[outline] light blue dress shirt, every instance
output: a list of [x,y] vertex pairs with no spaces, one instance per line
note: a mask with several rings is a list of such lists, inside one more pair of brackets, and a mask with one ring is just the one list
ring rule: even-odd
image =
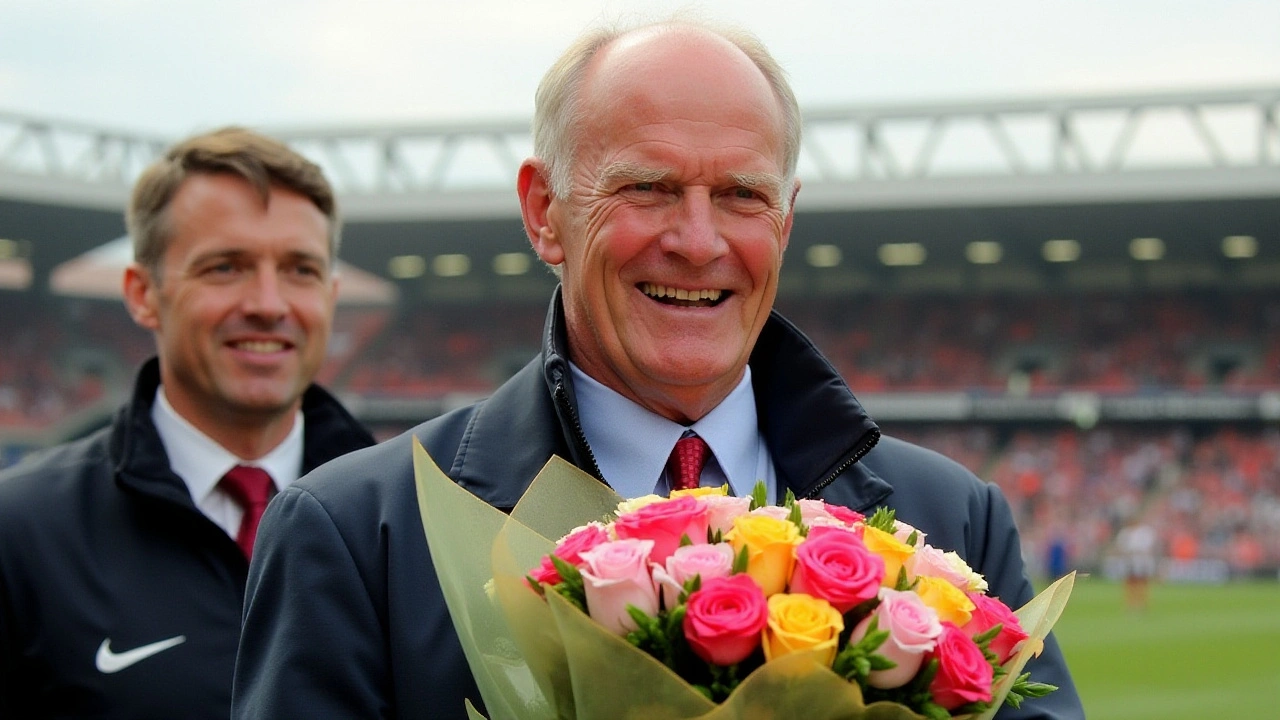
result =
[[702,486],[717,486],[727,482],[734,496],[750,496],[758,479],[764,481],[771,502],[777,502],[777,478],[767,446],[759,429],[749,366],[735,389],[708,414],[690,426],[674,422],[644,408],[595,380],[571,363],[572,378],[583,430],[602,474],[611,487],[626,499],[654,493],[666,495],[671,487],[665,466],[675,442],[691,430],[708,442],[712,455],[702,473]]

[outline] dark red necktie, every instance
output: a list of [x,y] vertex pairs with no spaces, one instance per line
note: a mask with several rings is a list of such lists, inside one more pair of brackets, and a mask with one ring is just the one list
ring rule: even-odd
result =
[[668,466],[673,490],[685,490],[700,487],[700,474],[709,456],[709,447],[705,441],[696,435],[692,435],[678,440],[675,445],[668,461]]
[[251,557],[259,523],[273,491],[272,479],[267,472],[257,467],[238,465],[231,469],[220,481],[220,487],[242,507],[244,512],[236,538],[237,543],[247,559]]

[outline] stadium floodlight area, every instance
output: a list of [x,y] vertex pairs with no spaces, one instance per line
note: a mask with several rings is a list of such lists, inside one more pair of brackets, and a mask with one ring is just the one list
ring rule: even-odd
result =
[[[1280,193],[1280,87],[1171,93],[1046,98],[1014,101],[835,107],[807,111],[799,172],[805,183],[803,211],[922,207],[1272,197]],[[418,220],[516,217],[519,208],[511,188],[519,161],[532,151],[527,121],[484,121],[437,124],[268,130],[325,167],[343,199],[344,213],[351,220]],[[0,198],[105,208],[121,206],[134,177],[172,139],[0,112]]]

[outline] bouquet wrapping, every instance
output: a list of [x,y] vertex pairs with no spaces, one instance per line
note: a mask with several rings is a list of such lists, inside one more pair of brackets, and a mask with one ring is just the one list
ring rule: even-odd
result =
[[[594,536],[606,529],[598,522],[617,513],[622,500],[609,488],[560,458],[551,458],[509,516],[497,510],[449,479],[415,440],[414,465],[420,511],[435,570],[458,635],[489,714],[495,720],[557,718],[709,718],[811,718],[887,720],[924,717],[903,704],[884,699],[869,701],[863,686],[831,670],[833,656],[850,645],[849,631],[843,632],[844,647],[778,628],[758,633],[741,648],[720,639],[695,649],[699,656],[730,666],[748,651],[756,663],[745,678],[732,677],[727,691],[723,675],[694,684],[635,643],[637,608],[642,618],[662,607],[678,606],[685,621],[687,604],[713,603],[723,584],[772,583],[755,562],[756,549],[735,538],[741,550],[730,552],[736,570],[753,569],[709,582],[700,596],[701,579],[686,583],[669,577],[650,592],[641,588],[633,604],[625,588],[615,600],[587,600],[551,589],[560,579],[557,570],[576,571],[549,558],[575,552],[564,547],[566,535]],[[1015,613],[1026,639],[996,652],[1008,656],[991,690],[989,710],[955,717],[991,718],[1032,656],[1037,655],[1068,599],[1074,576],[1066,576]],[[674,555],[680,540],[702,544],[713,534],[707,537],[659,538],[658,556],[651,537],[625,541],[643,550],[643,561]],[[805,630],[814,614],[828,613],[835,625],[843,610],[821,610],[827,601],[801,601],[777,613],[792,613]],[[788,570],[791,585],[823,586],[822,578],[800,579]],[[816,523],[806,539],[792,539],[793,545],[820,540],[824,531]],[[784,604],[796,595],[794,586],[768,604]],[[599,547],[600,536],[580,543],[584,551]],[[864,638],[877,632],[864,621],[860,626]],[[610,525],[608,540],[628,533]],[[891,567],[885,570],[906,577],[905,570]],[[842,515],[829,526],[854,520]],[[468,702],[470,717],[483,718]],[[609,603],[628,608],[602,611]],[[992,631],[992,647],[1003,639]],[[930,647],[944,641],[938,633]],[[781,515],[783,507],[763,514]],[[801,650],[789,650],[798,640]]]

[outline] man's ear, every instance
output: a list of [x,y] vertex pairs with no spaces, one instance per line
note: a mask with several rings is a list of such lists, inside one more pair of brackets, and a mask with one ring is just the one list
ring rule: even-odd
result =
[[158,290],[149,270],[135,262],[126,267],[123,278],[123,294],[125,304],[135,323],[144,328],[154,331],[159,330]]
[[523,162],[519,170],[517,187],[525,229],[534,250],[543,261],[550,265],[560,265],[564,260],[564,250],[557,231],[551,221],[551,205],[554,199],[547,175],[547,168],[541,160],[536,158],[529,158]]

